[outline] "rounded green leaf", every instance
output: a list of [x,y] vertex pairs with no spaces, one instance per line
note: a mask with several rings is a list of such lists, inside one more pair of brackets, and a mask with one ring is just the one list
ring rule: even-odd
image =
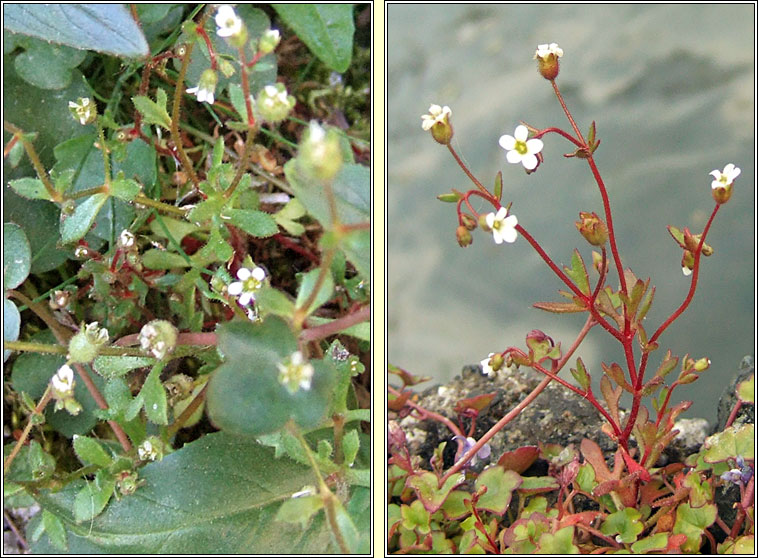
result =
[[[83,481],[76,481],[57,492],[42,490],[38,497],[43,508],[53,511],[63,522],[68,532],[69,551],[73,554],[286,554],[292,552],[307,554],[340,553],[321,512],[317,513],[307,527],[277,522],[274,518],[282,503],[305,486],[315,484],[312,469],[284,457],[275,459],[273,449],[264,447],[253,441],[223,433],[214,433],[186,445],[177,451],[140,469],[139,475],[145,482],[133,495],[111,500],[103,512],[90,521],[76,524],[72,512],[74,499],[84,486]],[[39,541],[32,543],[33,552],[46,554],[54,551],[44,535]],[[370,529],[366,521],[357,525],[362,531]]]
[[79,436],[75,435],[73,438],[73,445],[75,453],[81,462],[85,465],[93,464],[102,467],[107,467],[112,463],[113,459],[95,439],[85,436]]
[[281,18],[292,28],[298,36],[320,60],[332,69],[338,72],[345,72],[350,64],[352,52],[354,28],[353,19],[353,4],[272,4],[273,7]]
[[33,36],[51,42],[68,45],[78,49],[88,49],[129,58],[136,58],[149,55],[148,44],[125,4],[28,4],[10,4],[4,7],[4,28],[16,33]]
[[82,203],[76,207],[73,214],[67,217],[61,224],[61,243],[66,244],[75,242],[81,239],[90,229],[98,213],[108,198],[108,194],[99,193],[89,197]]
[[14,223],[4,223],[3,236],[3,253],[4,289],[13,289],[20,285],[25,280],[29,273],[31,266],[31,250],[29,242],[22,228]]
[[17,56],[13,62],[18,75],[28,83],[43,89],[62,89],[68,86],[72,80],[72,70],[84,60],[87,53],[63,46],[51,44],[43,41],[29,38],[24,46],[28,49]]
[[216,426],[228,432],[255,436],[276,431],[282,427],[291,417],[302,426],[314,428],[323,417],[330,398],[334,377],[333,366],[321,361],[311,361],[314,371],[310,390],[299,389],[293,394],[280,382],[278,365],[291,356],[297,349],[297,344],[294,336],[285,322],[277,317],[270,316],[261,325],[248,322],[231,322],[218,329],[218,348],[225,358],[225,363],[217,369],[209,383],[207,398],[207,408],[209,417]]
[[21,196],[28,199],[37,199],[50,200],[51,198],[44,185],[39,179],[28,177],[9,181],[9,186],[17,193]]
[[[17,341],[20,331],[20,323],[21,321],[20,314],[14,302],[4,298],[3,332],[3,337],[4,341]],[[8,350],[4,350],[3,361],[7,360],[12,351]]]

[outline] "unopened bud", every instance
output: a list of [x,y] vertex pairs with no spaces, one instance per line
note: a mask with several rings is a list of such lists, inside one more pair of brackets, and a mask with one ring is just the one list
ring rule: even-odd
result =
[[472,216],[465,213],[461,213],[460,217],[463,225],[467,230],[472,231],[477,228],[477,220]]
[[695,371],[700,372],[707,370],[712,362],[707,357],[703,357],[698,360],[694,363],[693,368]]
[[316,121],[312,121],[300,145],[300,150],[297,160],[302,169],[305,173],[323,181],[330,181],[335,177],[342,167],[343,161],[338,132],[331,127],[327,132]]
[[456,236],[458,244],[462,247],[465,247],[471,245],[473,241],[472,236],[469,231],[466,227],[461,225],[457,227],[456,232]]
[[608,229],[604,222],[600,219],[596,213],[580,212],[580,221],[575,222],[577,229],[588,242],[595,246],[603,246],[606,242],[608,238]]
[[269,29],[264,33],[260,39],[258,45],[258,51],[264,55],[269,53],[273,51],[279,43],[281,39],[279,31],[274,29]]
[[689,250],[685,250],[682,259],[681,263],[682,267],[682,271],[685,276],[689,276],[692,272],[694,268],[694,263],[695,259],[693,254]]

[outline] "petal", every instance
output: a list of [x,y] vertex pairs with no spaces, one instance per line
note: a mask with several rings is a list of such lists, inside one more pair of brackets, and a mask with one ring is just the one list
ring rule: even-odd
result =
[[499,144],[503,149],[507,150],[511,150],[514,148],[516,141],[514,137],[508,134],[501,136],[499,140]]
[[495,219],[499,221],[503,221],[506,220],[507,213],[507,209],[504,207],[500,207],[496,214]]
[[732,180],[739,176],[741,172],[741,169],[737,167],[733,167],[732,171],[730,171],[730,179]]
[[504,219],[503,222],[504,226],[508,228],[515,228],[515,227],[518,223],[517,217],[514,215],[510,215]]
[[544,144],[541,139],[531,139],[526,142],[528,153],[538,153],[544,148]]
[[433,116],[435,117],[442,111],[442,107],[441,106],[435,104],[431,104],[429,109],[429,113]]
[[713,180],[711,184],[712,189],[714,189],[718,188],[722,186],[721,182],[718,180]]
[[494,224],[495,218],[495,214],[493,213],[488,213],[485,218],[486,224],[487,222],[488,227],[492,228]]
[[533,170],[537,165],[538,160],[537,160],[536,156],[531,153],[526,153],[528,154],[524,155],[521,161],[526,169]]
[[238,302],[241,306],[247,306],[253,299],[254,301],[254,296],[250,293],[249,292],[245,292],[239,297]]
[[717,180],[720,178],[721,174],[721,173],[718,169],[711,171],[709,174],[715,178]]
[[493,237],[496,244],[502,244],[503,240],[503,238],[499,230],[497,230],[493,229]]
[[734,164],[730,163],[724,167],[723,174],[730,174],[734,168]]
[[238,270],[237,274],[237,278],[241,281],[245,281],[251,277],[252,273],[250,269],[242,267]]
[[520,141],[524,141],[527,139],[529,131],[528,130],[525,126],[522,125],[518,125],[516,129],[514,135],[516,139]]
[[243,289],[243,283],[241,282],[235,282],[230,284],[227,288],[228,295],[229,294],[233,296],[237,296],[241,294]]
[[501,230],[502,237],[505,241],[509,243],[514,243],[517,238],[518,234],[515,228],[505,228]]
[[214,102],[214,94],[211,92],[206,95],[206,102],[210,104],[213,104]]
[[522,159],[522,155],[515,150],[512,150],[507,152],[506,158],[508,162],[513,164],[521,162]]
[[256,267],[252,272],[252,277],[257,280],[259,281],[263,281],[265,279],[266,275],[264,269],[260,267]]
[[686,267],[682,267],[682,271],[685,276],[688,276],[692,274],[692,270]]

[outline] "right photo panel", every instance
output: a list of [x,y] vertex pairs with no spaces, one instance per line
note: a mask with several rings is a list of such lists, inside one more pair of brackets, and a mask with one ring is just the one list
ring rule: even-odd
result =
[[675,5],[413,4],[387,2],[385,9],[386,86],[387,464],[385,550],[387,554],[754,553],[755,193],[755,4],[679,4]]

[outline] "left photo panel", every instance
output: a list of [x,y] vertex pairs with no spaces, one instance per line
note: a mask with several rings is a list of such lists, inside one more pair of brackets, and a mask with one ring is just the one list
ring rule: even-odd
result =
[[344,4],[3,4],[3,293],[3,409],[5,552],[48,554],[124,554],[367,555],[372,553],[371,364],[373,6],[367,2]]

